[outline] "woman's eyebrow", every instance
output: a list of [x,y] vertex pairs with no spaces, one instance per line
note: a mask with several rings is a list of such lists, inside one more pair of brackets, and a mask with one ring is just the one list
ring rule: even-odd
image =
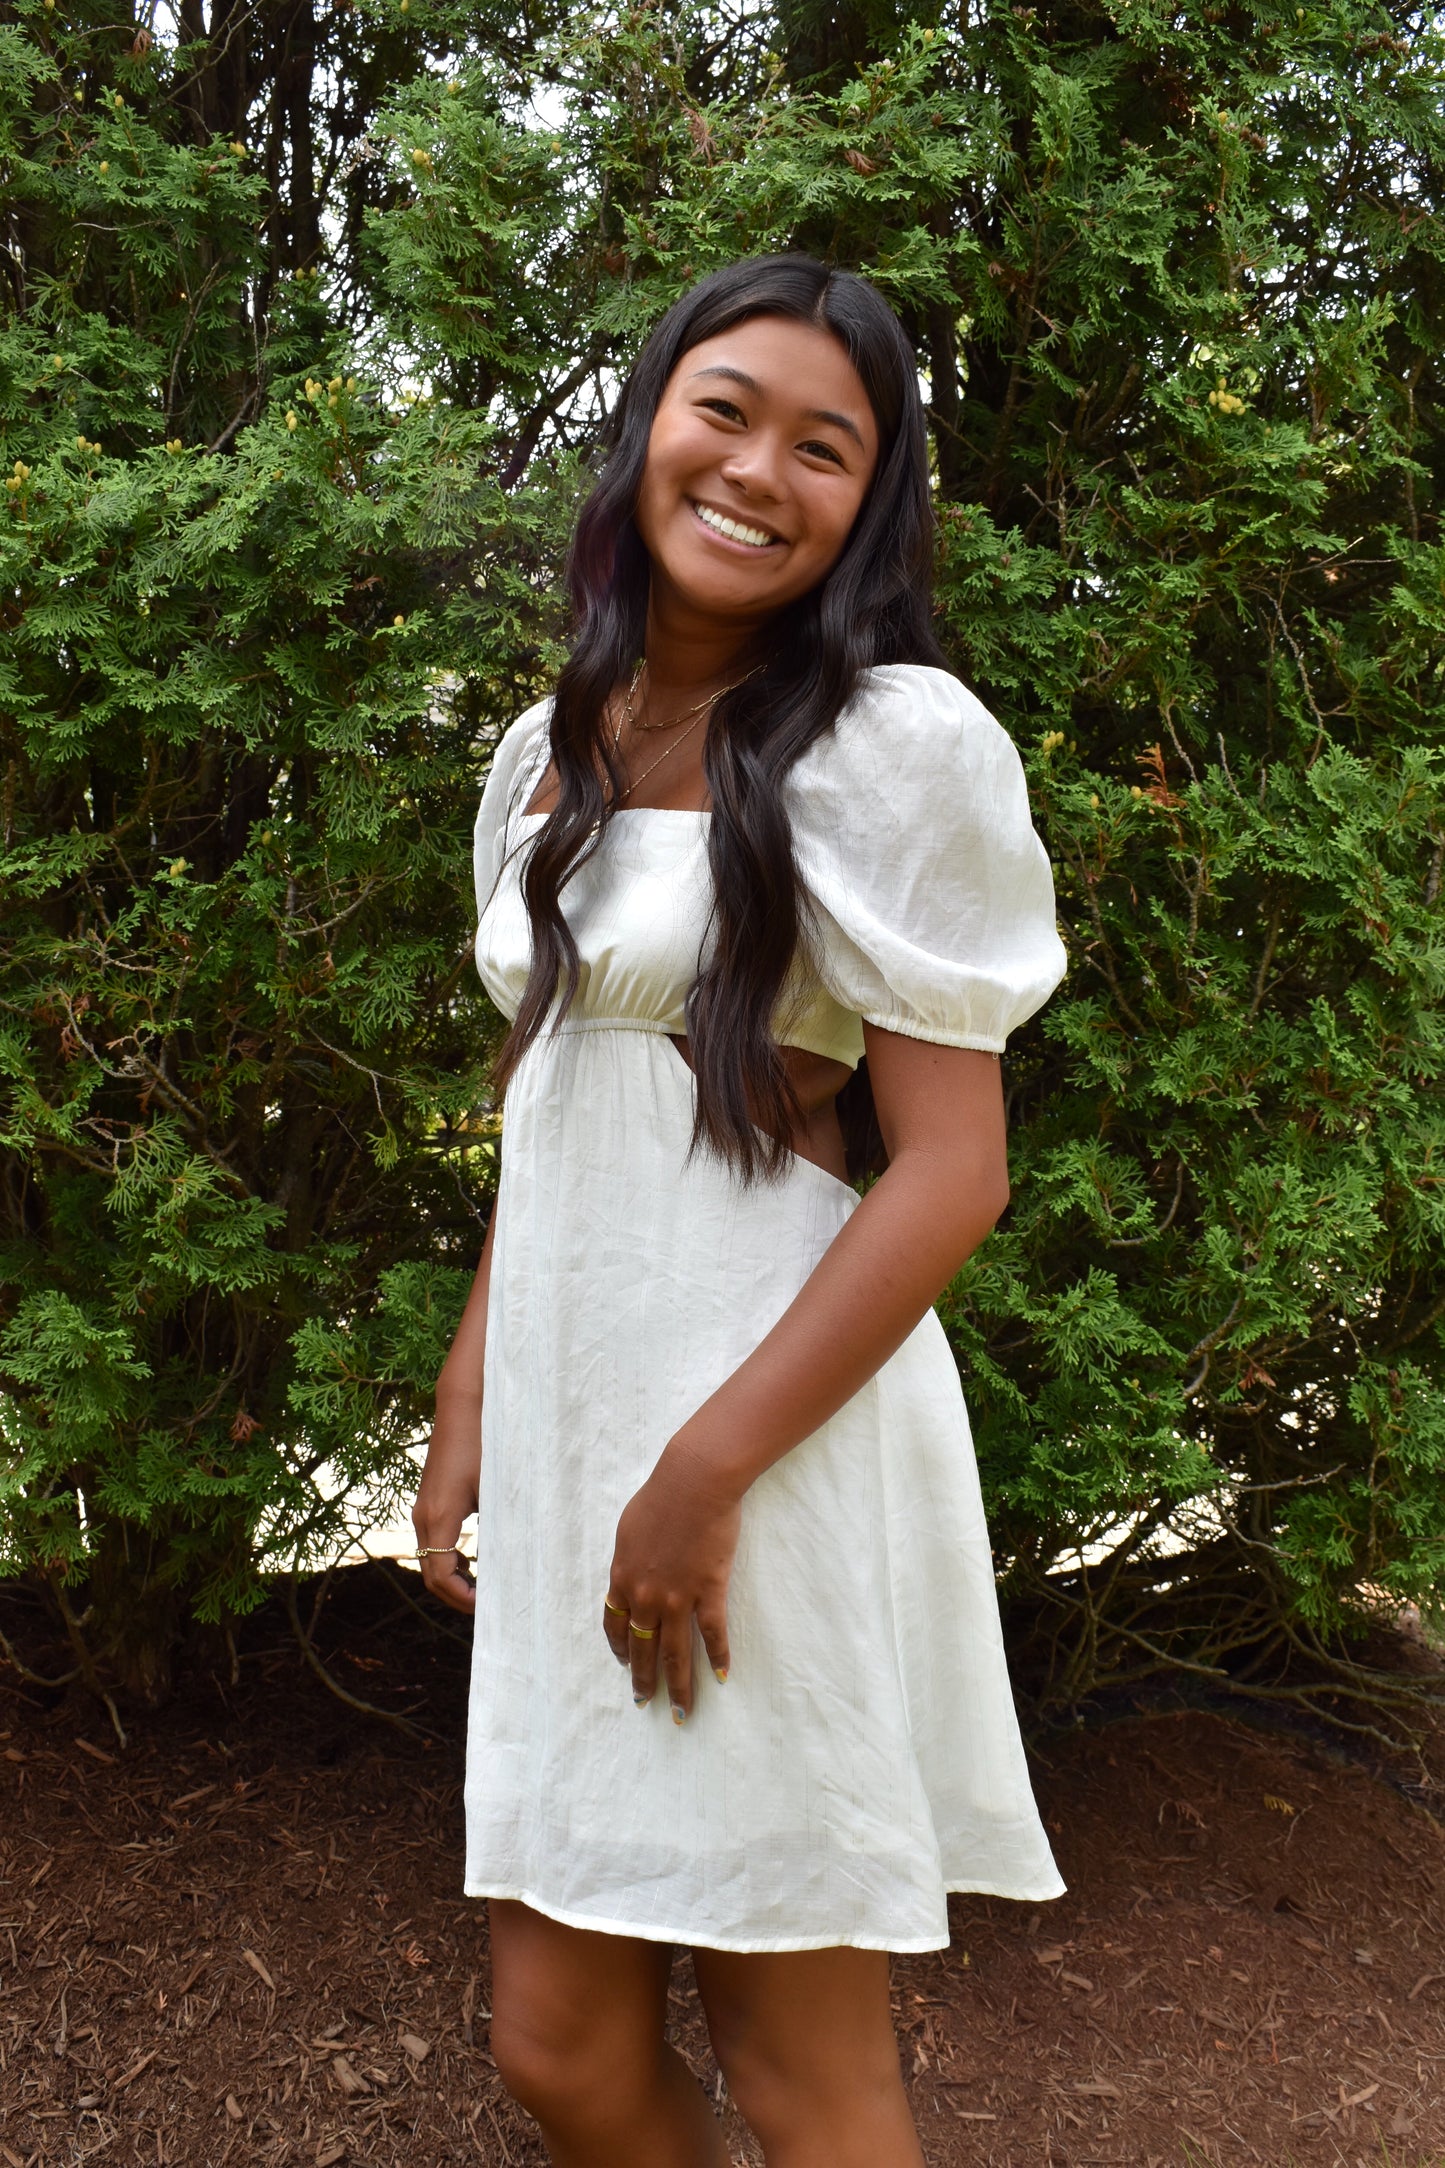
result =
[[[759,396],[763,395],[763,386],[744,371],[734,366],[723,364],[713,364],[692,372],[692,377],[717,376],[731,381]],[[861,433],[855,423],[847,416],[833,410],[814,408],[805,411],[804,419],[829,423],[843,430],[854,439],[860,450],[866,450]]]

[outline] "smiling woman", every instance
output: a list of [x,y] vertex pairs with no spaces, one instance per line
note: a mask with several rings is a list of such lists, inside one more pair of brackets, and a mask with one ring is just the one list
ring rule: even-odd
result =
[[[572,562],[578,632],[553,697],[517,722],[497,752],[477,824],[478,966],[512,1028],[498,1070],[507,1094],[499,1197],[471,1300],[438,1385],[437,1422],[414,1514],[429,1586],[477,1619],[468,1758],[468,1892],[492,1900],[493,2054],[560,2164],[722,2168],[718,2126],[663,2036],[671,1944],[689,1943],[720,2064],[769,2161],[806,2168],[917,2168],[889,2016],[887,1953],[945,1944],[949,1888],[1040,1899],[1061,1888],[1030,1794],[1000,1642],[990,1554],[957,1373],[931,1305],[1007,1201],[999,1050],[1060,976],[1050,880],[1012,745],[938,659],[929,630],[927,473],[914,358],[893,316],[863,280],[793,257],[739,265],[696,288],[657,327],[624,389],[608,468],[580,518]],[[449,1546],[478,1509],[476,1590]]]

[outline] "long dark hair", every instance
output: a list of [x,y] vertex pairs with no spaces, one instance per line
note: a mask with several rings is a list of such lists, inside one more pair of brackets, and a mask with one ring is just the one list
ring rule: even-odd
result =
[[[651,563],[634,522],[653,421],[665,386],[684,353],[747,319],[770,314],[826,329],[843,345],[869,397],[880,437],[876,474],[843,551],[822,583],[774,619],[762,667],[718,700],[708,720],[702,763],[713,806],[707,842],[714,898],[709,952],[687,999],[685,1018],[695,1079],[694,1143],[720,1152],[745,1182],[781,1173],[790,1159],[787,1140],[798,1111],[771,1021],[808,923],[781,786],[792,764],[834,723],[870,665],[941,661],[930,623],[932,515],[916,355],[891,308],[863,278],[799,254],[747,259],[708,276],[670,307],[644,345],[609,421],[607,465],[578,518],[568,567],[577,633],[557,683],[549,731],[559,799],[528,851],[521,884],[531,928],[532,966],[520,1007],[494,1072],[500,1090],[553,1011],[565,1016],[579,983],[579,955],[559,902],[564,885],[596,848],[614,796],[625,787],[602,724],[606,703],[643,651]],[[838,1099],[853,1174],[877,1162],[879,1144],[866,1077],[860,1074]]]

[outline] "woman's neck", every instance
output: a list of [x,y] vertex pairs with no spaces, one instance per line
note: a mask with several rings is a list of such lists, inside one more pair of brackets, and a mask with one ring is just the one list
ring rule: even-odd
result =
[[646,621],[645,650],[649,691],[659,699],[699,695],[734,681],[746,671],[755,657],[756,638],[761,622],[722,620],[690,607],[681,598],[658,592],[658,583],[654,581]]

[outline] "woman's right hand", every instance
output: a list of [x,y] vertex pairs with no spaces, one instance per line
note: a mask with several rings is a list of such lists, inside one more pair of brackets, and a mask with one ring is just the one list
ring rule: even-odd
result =
[[425,1587],[450,1607],[469,1616],[476,1610],[475,1584],[464,1568],[463,1554],[455,1549],[464,1521],[478,1509],[485,1349],[491,1261],[497,1224],[496,1210],[492,1211],[480,1262],[452,1344],[437,1380],[434,1425],[412,1515],[421,1566]]
[[452,1402],[439,1395],[434,1426],[412,1514],[419,1554],[422,1578],[427,1589],[454,1610],[470,1615],[475,1611],[476,1586],[464,1568],[463,1554],[456,1548],[464,1520],[477,1511],[481,1452],[481,1409],[479,1401]]

